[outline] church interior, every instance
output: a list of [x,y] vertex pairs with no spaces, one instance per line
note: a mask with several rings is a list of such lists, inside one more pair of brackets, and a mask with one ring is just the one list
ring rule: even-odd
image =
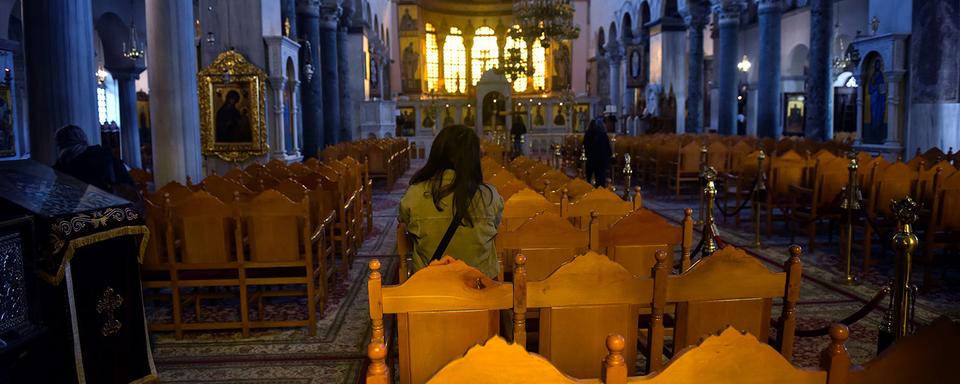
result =
[[[956,383],[960,345],[960,36],[959,0],[0,0],[0,368],[0,383],[771,383]],[[444,250],[456,232],[459,215],[446,215],[437,257],[420,262],[423,237],[401,211],[426,164],[450,163],[434,140],[456,128],[480,138],[478,175],[502,200],[487,244],[496,256],[492,275]],[[456,152],[473,153],[469,141],[458,141]]]

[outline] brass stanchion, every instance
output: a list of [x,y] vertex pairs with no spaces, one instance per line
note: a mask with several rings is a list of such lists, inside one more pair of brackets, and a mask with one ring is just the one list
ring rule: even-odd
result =
[[698,220],[693,224],[698,225],[702,225],[704,222],[704,196],[703,192],[706,186],[705,173],[707,165],[707,158],[708,150],[706,145],[702,145],[700,151],[700,178],[701,188],[699,197]]
[[858,278],[853,274],[852,267],[853,250],[852,252],[854,211],[861,209],[860,198],[860,194],[857,177],[858,163],[855,153],[852,152],[848,154],[849,163],[848,166],[848,186],[843,190],[844,195],[840,206],[845,212],[843,257],[845,262],[845,273],[841,282],[847,285],[853,285],[858,284]]
[[762,248],[762,244],[760,234],[760,213],[759,206],[761,193],[766,190],[765,182],[766,174],[765,176],[763,165],[766,158],[765,152],[761,148],[758,157],[758,167],[755,184],[754,183],[752,194],[752,209],[754,229],[754,246],[758,249]]
[[554,152],[555,164],[557,169],[562,171],[563,167],[562,164],[561,145],[559,144],[554,144]]
[[629,153],[625,153],[624,156],[624,166],[623,170],[624,182],[623,199],[630,201],[630,193],[632,181],[632,174],[631,157]]
[[913,289],[911,282],[912,254],[918,245],[918,237],[912,232],[912,225],[918,218],[918,204],[909,197],[891,202],[891,208],[898,221],[898,231],[893,237],[893,245],[897,252],[897,262],[893,293],[893,336],[895,340],[910,333],[910,325],[912,318],[913,299],[912,295]]
[[586,180],[586,172],[587,160],[585,147],[586,146],[582,145],[579,159],[581,163],[580,172],[580,177]]
[[715,238],[718,232],[714,222],[713,211],[715,202],[716,190],[714,182],[717,174],[716,170],[712,167],[707,167],[704,172],[705,186],[703,190],[703,195],[705,199],[706,210],[704,214],[704,222],[702,232],[703,247],[701,253],[701,257],[706,257],[715,252],[718,248]]

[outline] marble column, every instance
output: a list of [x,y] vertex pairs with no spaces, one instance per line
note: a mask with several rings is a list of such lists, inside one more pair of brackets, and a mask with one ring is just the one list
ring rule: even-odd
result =
[[719,93],[718,130],[720,134],[729,135],[737,133],[737,82],[738,70],[736,66],[739,52],[738,35],[739,31],[740,15],[745,5],[742,0],[713,0],[713,10],[718,15],[720,30],[719,36],[720,44],[718,55]]
[[292,142],[291,150],[288,153],[289,156],[294,156],[298,157],[302,156],[301,147],[302,149],[302,120],[301,116],[300,87],[301,82],[296,79],[288,79],[288,83],[287,86],[291,93],[291,103],[292,115],[290,119],[291,123],[291,127],[289,129]]
[[82,128],[91,144],[99,144],[101,140],[97,112],[92,11],[91,0],[53,0],[49,1],[24,1],[22,5],[26,66],[32,74],[27,77],[31,155],[33,159],[49,164],[54,164],[58,153],[55,141],[55,131],[66,125],[73,124]]
[[348,83],[351,75],[348,50],[348,32],[349,24],[353,17],[353,8],[345,7],[343,11],[337,31],[337,43],[338,77],[340,94],[339,105],[341,128],[339,135],[341,141],[352,141],[354,132],[358,132],[356,124],[354,120],[354,104]]
[[[297,0],[297,30],[301,41],[300,58],[301,88],[301,108],[303,140],[302,147],[304,157],[316,157],[318,152],[326,145],[324,130],[324,109],[322,93],[320,50],[321,50],[319,28],[319,0]],[[308,64],[312,71],[312,76],[308,70]]]
[[891,147],[897,147],[901,146],[905,143],[900,136],[900,120],[899,116],[900,106],[903,98],[900,93],[900,84],[902,79],[905,74],[904,70],[889,70],[884,73],[885,80],[887,87],[887,104],[886,108],[887,130],[884,144]]
[[184,182],[187,176],[198,182],[203,177],[199,124],[200,119],[197,86],[197,50],[195,44],[193,5],[189,2],[170,2],[163,0],[146,0],[147,38],[147,66],[149,70],[153,166],[156,185],[163,185],[170,181]]
[[819,139],[826,139],[830,137],[832,132],[832,69],[830,58],[832,39],[834,2],[830,0],[811,0],[810,12],[811,16],[810,27],[810,40],[808,81],[806,86],[807,90],[805,101],[805,137]]
[[621,42],[617,38],[606,43],[606,51],[607,63],[609,66],[609,84],[610,104],[617,107],[616,115],[622,115],[621,97],[623,92],[621,82],[621,68],[624,55],[624,48]]
[[137,108],[137,97],[136,82],[144,68],[135,68],[135,69],[124,71],[111,71],[112,76],[118,81],[119,104],[121,137],[121,159],[129,166],[135,168],[142,168],[140,132],[138,121]]
[[759,54],[757,98],[759,102],[757,106],[757,135],[763,137],[772,137],[777,138],[782,135],[782,128],[781,91],[781,0],[760,0],[758,5],[759,23]]
[[340,96],[341,98],[338,64],[338,51],[337,47],[339,18],[341,14],[341,8],[334,4],[329,5],[325,4],[320,7],[319,24],[321,73],[322,86],[324,139],[327,144],[331,145],[341,141],[339,136],[342,130],[340,115]]
[[287,82],[286,77],[280,76],[268,78],[268,87],[273,97],[273,104],[269,110],[273,115],[273,119],[276,123],[274,124],[272,132],[269,133],[270,157],[276,159],[284,160],[287,154],[286,147],[286,136],[285,134],[287,122],[284,115],[284,95]]
[[704,98],[703,91],[704,69],[703,30],[708,21],[709,9],[706,5],[688,1],[688,5],[681,10],[688,31],[688,53],[687,60],[688,78],[686,104],[685,131],[692,133],[703,133],[703,112]]

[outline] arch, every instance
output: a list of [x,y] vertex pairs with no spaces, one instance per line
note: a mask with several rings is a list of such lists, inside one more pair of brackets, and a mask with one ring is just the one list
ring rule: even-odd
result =
[[382,36],[381,31],[381,29],[378,15],[374,14],[373,17],[373,23],[372,25],[374,30],[374,34],[377,36]]
[[630,12],[624,12],[621,23],[622,35],[623,42],[626,44],[631,44],[634,37],[634,29]]
[[792,48],[789,54],[787,64],[785,67],[784,74],[788,76],[805,76],[807,71],[809,48],[803,44],[798,44]]
[[130,37],[129,25],[125,24],[122,18],[113,12],[106,12],[96,19],[94,25],[97,35],[103,46],[103,51],[102,63],[105,68],[109,70],[123,69],[131,67],[133,63],[123,56],[123,45]]
[[615,21],[611,21],[609,26],[608,35],[608,42],[612,42],[616,40],[618,38],[617,27]]
[[13,27],[11,21],[15,18],[19,19],[20,15],[20,9],[19,0],[0,0],[0,15],[4,15],[8,17],[0,17],[0,23],[8,23],[5,25],[0,25],[0,33],[4,33],[7,35],[0,35],[0,38],[13,40],[10,31]]
[[597,44],[596,48],[597,56],[601,56],[605,54],[605,47],[606,35],[602,26],[598,29],[597,36]]
[[640,5],[639,11],[640,17],[640,29],[647,30],[646,26],[651,20],[651,13],[649,3],[646,1],[642,1]]
[[371,8],[369,1],[365,1],[365,5],[363,19],[368,23],[372,22],[371,15],[372,15]]

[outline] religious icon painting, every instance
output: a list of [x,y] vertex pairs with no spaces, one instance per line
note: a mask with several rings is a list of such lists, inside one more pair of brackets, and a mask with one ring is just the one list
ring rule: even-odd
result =
[[560,103],[553,106],[553,125],[557,127],[566,127],[569,120],[568,114],[569,112],[569,105],[564,104]]
[[545,116],[546,116],[545,107],[540,103],[537,105],[532,107],[532,111],[531,115],[533,122],[533,127],[542,127],[546,125],[546,121]]
[[199,96],[201,119],[201,137],[202,155],[207,156],[216,156],[226,161],[239,162],[253,156],[261,155],[267,152],[265,121],[265,85],[266,75],[262,70],[248,62],[240,53],[230,50],[220,54],[210,66],[199,72],[198,79]]
[[805,120],[805,98],[804,93],[784,93],[784,129],[783,134],[786,136],[801,136],[804,134]]
[[591,119],[590,112],[590,103],[577,103],[573,110],[573,132],[585,132]]
[[642,52],[640,46],[629,46],[626,51],[627,63],[627,69],[626,84],[628,88],[637,88],[642,86],[643,80],[641,76],[642,70]]
[[415,136],[416,122],[416,115],[414,107],[398,107],[399,113],[397,117],[397,125],[399,133],[398,136]]
[[13,103],[11,89],[8,82],[0,83],[0,157],[10,157],[16,155],[16,148],[15,129],[14,125],[12,103]]

